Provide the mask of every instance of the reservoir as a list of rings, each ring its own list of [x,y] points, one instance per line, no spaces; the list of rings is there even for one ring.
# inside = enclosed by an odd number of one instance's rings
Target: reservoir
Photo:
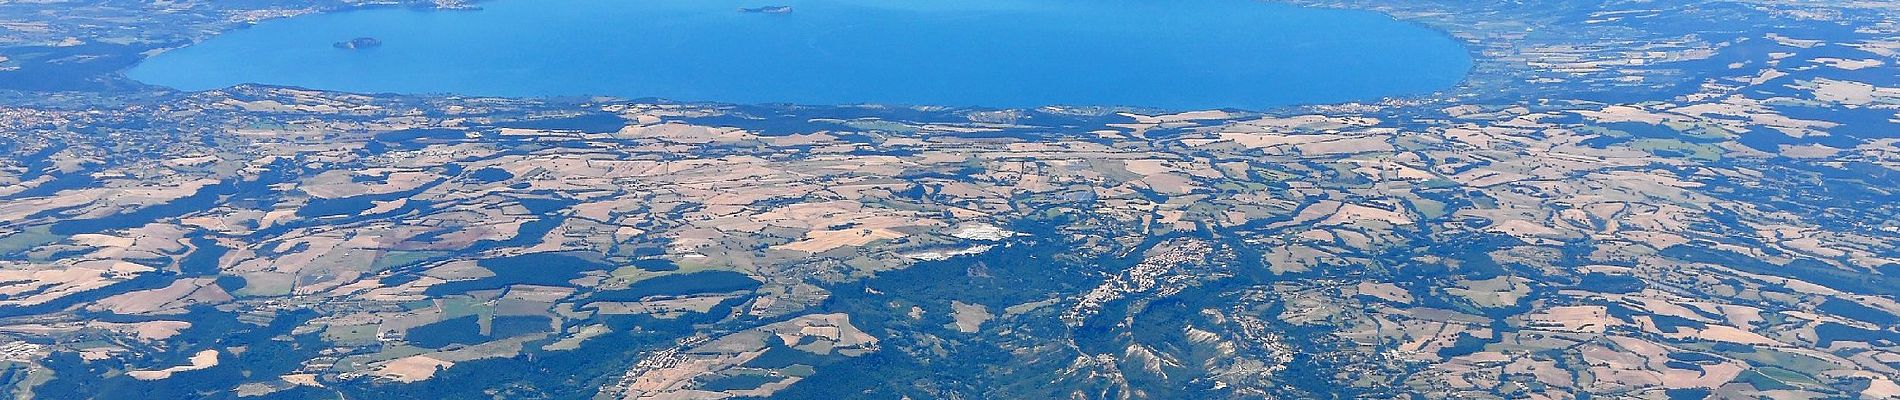
[[[480,10],[369,9],[271,20],[153,56],[126,73],[134,80],[191,91],[251,83],[370,93],[437,93],[513,97],[593,95],[734,103],[861,104],[1024,107],[1049,105],[1132,106],[1182,110],[1220,108],[1258,109],[1297,104],[1328,103],[1430,93],[1457,85],[1473,63],[1461,44],[1444,33],[1372,12],[1301,7],[1251,0],[768,0],[500,0],[475,3]],[[755,12],[772,6],[788,6],[781,12]]]

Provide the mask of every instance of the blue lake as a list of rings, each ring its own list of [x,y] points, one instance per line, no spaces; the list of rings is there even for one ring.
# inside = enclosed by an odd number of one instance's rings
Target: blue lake
[[[127,73],[134,80],[189,90],[205,90],[247,82],[344,91],[515,96],[588,95],[740,103],[855,104],[862,103],[1005,107],[1052,105],[1117,105],[1180,109],[1221,108],[1256,109],[1295,104],[1336,102],[1428,93],[1458,84],[1472,64],[1463,46],[1441,32],[1372,12],[1308,8],[1249,0],[502,0],[478,3],[480,11],[429,11],[393,8],[312,15],[269,21],[152,57]],[[336,48],[332,44],[358,37],[378,38],[383,45],[355,50]],[[791,5],[790,14],[742,13],[739,7]]]

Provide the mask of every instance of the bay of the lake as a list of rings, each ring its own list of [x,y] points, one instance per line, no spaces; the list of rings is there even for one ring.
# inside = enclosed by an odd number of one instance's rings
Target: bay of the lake
[[[1444,33],[1372,12],[1301,7],[1251,0],[501,0],[476,3],[480,10],[369,9],[271,20],[151,57],[126,73],[135,80],[190,91],[252,83],[369,93],[445,93],[488,96],[606,96],[737,103],[853,104],[863,103],[1003,107],[1054,105],[1136,106],[1175,109],[1233,108],[1252,109],[1422,94],[1447,88],[1462,80],[1472,62],[1462,45]],[[349,50],[333,45],[362,36],[381,44]],[[791,6],[788,13],[746,13],[740,7]]]

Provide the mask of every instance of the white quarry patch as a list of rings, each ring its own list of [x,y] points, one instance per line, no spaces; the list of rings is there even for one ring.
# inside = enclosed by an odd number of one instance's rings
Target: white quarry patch
[[[979,245],[968,248],[956,250],[922,252],[905,254],[903,256],[911,259],[927,261],[935,261],[947,259],[959,256],[977,254],[987,251],[994,247],[991,245]]]
[[[980,240],[993,241],[1000,240],[1019,235],[1020,233],[1007,230],[1001,228],[993,225],[982,223],[969,223],[963,225],[949,235],[955,237],[970,240]]]

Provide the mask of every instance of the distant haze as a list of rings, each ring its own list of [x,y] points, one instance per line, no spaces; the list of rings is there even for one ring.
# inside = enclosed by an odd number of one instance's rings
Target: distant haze
[[[254,82],[344,91],[519,96],[590,95],[720,102],[828,104],[868,103],[1006,107],[1050,105],[1120,105],[1178,109],[1267,107],[1425,93],[1456,85],[1472,64],[1462,45],[1442,33],[1370,12],[1305,8],[1245,0],[1107,1],[637,0],[504,0],[480,3],[480,11],[430,11],[389,8],[316,15],[270,21],[153,57],[128,73],[136,80],[192,91]],[[355,50],[332,45],[360,37],[378,38],[382,45]],[[789,14],[741,13],[739,7],[791,5]]]

